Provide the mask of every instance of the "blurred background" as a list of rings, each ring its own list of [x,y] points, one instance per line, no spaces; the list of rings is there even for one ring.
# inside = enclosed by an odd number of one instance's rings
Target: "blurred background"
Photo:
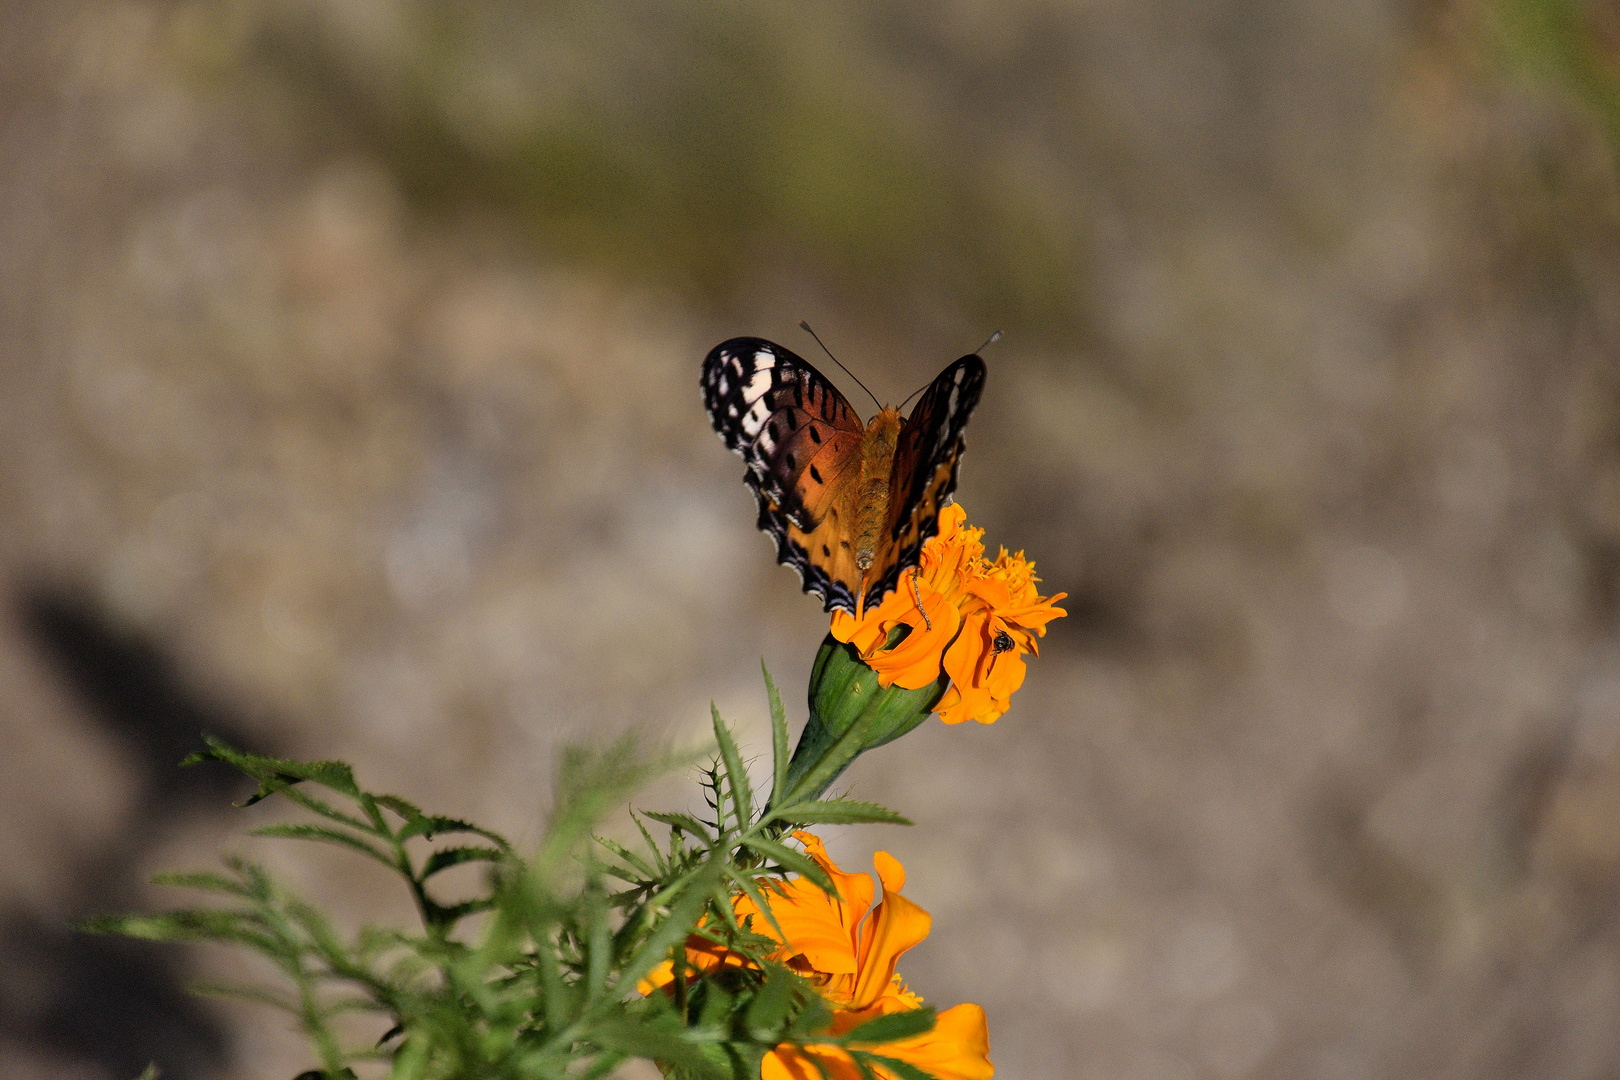
[[[345,923],[410,916],[385,878],[347,856],[244,837],[280,810],[232,810],[244,785],[219,772],[173,768],[204,729],[261,752],[350,759],[365,783],[533,841],[543,823],[556,748],[633,729],[682,742],[702,734],[711,696],[764,754],[761,654],[787,690],[793,723],[825,617],[756,533],[741,464],[711,433],[696,392],[699,361],[722,338],[757,333],[815,358],[802,318],[883,398],[895,402],[999,328],[958,494],[989,544],[1025,549],[1067,604],[1007,717],[992,727],[928,725],[848,773],[854,792],[902,808],[919,827],[833,831],[833,853],[855,870],[880,846],[901,858],[935,929],[902,968],[930,1003],[985,1005],[999,1077],[1176,1080],[1620,1076],[1620,10],[1609,0],[969,0],[885,3],[240,0],[194,3],[9,0],[0,16],[0,1075],[127,1080],[155,1057],[173,1080],[284,1080],[314,1063],[279,1014],[187,998],[186,984],[243,974],[239,957],[87,939],[68,930],[84,914],[181,902],[141,883],[153,870],[212,866],[221,847],[254,855]],[[674,780],[643,801],[688,798]]]

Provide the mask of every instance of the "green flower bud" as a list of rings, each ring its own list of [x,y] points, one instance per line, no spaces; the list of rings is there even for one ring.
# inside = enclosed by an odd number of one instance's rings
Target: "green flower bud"
[[[861,660],[855,646],[837,641],[830,633],[824,640],[815,659],[809,683],[809,718],[788,767],[786,788],[792,802],[819,797],[860,753],[895,740],[921,724],[944,694],[951,680],[943,672],[936,681],[920,689],[905,689],[897,685],[881,687],[877,673]],[[906,633],[907,627],[897,627],[890,635],[884,648],[892,648]]]

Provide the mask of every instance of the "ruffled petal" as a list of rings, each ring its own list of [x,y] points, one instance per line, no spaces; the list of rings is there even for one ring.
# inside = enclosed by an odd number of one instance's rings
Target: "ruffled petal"
[[[878,852],[874,859],[884,882],[884,899],[874,910],[861,938],[859,972],[850,993],[850,1008],[858,1010],[868,1008],[889,992],[895,981],[895,973],[899,957],[926,938],[931,928],[930,914],[898,891],[904,883],[904,872],[899,863],[885,852]]]

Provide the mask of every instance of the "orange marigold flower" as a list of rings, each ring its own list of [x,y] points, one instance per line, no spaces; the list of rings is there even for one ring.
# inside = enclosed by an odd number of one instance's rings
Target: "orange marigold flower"
[[[1006,712],[1026,673],[1025,654],[1038,655],[1037,638],[1044,636],[1047,623],[1067,613],[1054,605],[1067,594],[1040,597],[1033,563],[1002,548],[994,563],[984,557],[981,528],[965,527],[966,513],[958,503],[940,512],[938,534],[924,545],[917,569],[902,576],[898,587],[859,620],[840,610],[832,616],[832,637],[853,645],[884,686],[920,689],[937,680],[943,670],[952,683],[934,710],[946,724],[970,719],[991,724]],[[906,635],[891,648],[885,646],[894,630],[907,626]]]
[[[773,956],[808,978],[835,1010],[830,1035],[842,1035],[879,1016],[919,1008],[923,1001],[908,989],[895,971],[900,956],[927,936],[932,922],[927,912],[900,894],[906,878],[902,864],[884,851],[873,856],[885,895],[874,908],[875,891],[870,876],[843,872],[828,856],[821,840],[812,834],[797,832],[807,854],[832,878],[839,895],[834,898],[803,877],[768,886],[765,896],[782,934],[747,896],[741,894],[733,903],[738,920],[752,916],[751,929],[783,943]],[[932,1032],[886,1043],[856,1047],[912,1064],[943,1080],[988,1080],[992,1076],[985,1014],[979,1006],[963,1003],[939,1014]],[[845,1048],[829,1044],[798,1046],[783,1043],[764,1057],[761,1080],[819,1080],[824,1073],[831,1080],[860,1080],[860,1069]],[[694,937],[688,944],[687,963],[703,971],[741,961],[710,943]],[[672,982],[672,968],[666,963],[640,985],[644,994]],[[880,1066],[875,1071],[887,1080],[899,1080]]]

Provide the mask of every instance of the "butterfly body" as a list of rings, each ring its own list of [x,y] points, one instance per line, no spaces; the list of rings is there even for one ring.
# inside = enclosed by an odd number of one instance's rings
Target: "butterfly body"
[[[744,479],[759,504],[758,526],[776,542],[778,560],[799,572],[804,589],[823,598],[827,610],[841,608],[853,613],[878,602],[897,585],[902,571],[915,566],[923,544],[938,531],[937,515],[955,490],[964,427],[982,388],[986,368],[978,355],[965,356],[947,368],[925,391],[908,418],[891,406],[863,424],[842,394],[810,364],[784,348],[758,338],[736,338],[715,347],[704,363],[701,384],[710,419],[720,437],[749,464]]]
[[[888,516],[894,457],[903,422],[897,409],[885,408],[871,421],[863,435],[860,454],[861,476],[856,495],[853,534],[856,567],[863,571],[869,570],[874,561],[882,530]]]

